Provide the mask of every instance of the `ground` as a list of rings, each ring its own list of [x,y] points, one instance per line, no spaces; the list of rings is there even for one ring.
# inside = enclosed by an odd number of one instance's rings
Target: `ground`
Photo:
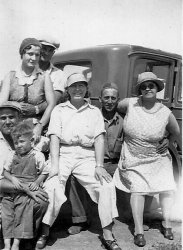
[[[182,248],[181,238],[182,234],[182,225],[180,220],[173,221],[172,226],[175,238],[171,241],[165,239],[160,231],[161,227],[162,217],[161,213],[156,211],[157,212],[146,213],[145,220],[150,227],[149,231],[145,231],[144,233],[147,244],[143,247],[139,248],[133,244],[133,223],[131,217],[128,199],[124,197],[123,198],[120,192],[120,199],[118,196],[118,202],[119,218],[115,219],[114,229],[113,231],[119,245],[123,250],[133,250],[137,249],[150,250],[181,250]],[[50,233],[50,236],[47,245],[44,249],[47,250],[104,250],[98,237],[101,233],[101,229],[100,222],[98,216],[97,207],[94,203],[90,201],[88,209],[89,211],[88,215],[90,220],[91,224],[88,230],[83,231],[79,234],[75,235],[69,235],[67,232],[67,228],[71,225],[69,208],[69,204],[66,203],[62,208],[60,215],[57,219]],[[27,244],[23,244],[20,250],[25,250]],[[33,250],[36,248],[31,248]]]
[[[148,250],[182,250],[181,237],[181,223],[173,222],[173,229],[175,238],[172,242],[164,238],[157,228],[158,228],[159,221],[155,221],[151,224],[152,228],[148,231],[144,233],[147,242],[146,246],[142,248],[138,248],[138,247],[134,245],[133,240],[133,235],[132,235],[128,224],[121,221],[117,219],[114,226],[114,234],[122,250],[135,250],[139,249]],[[94,220],[89,230],[81,232],[80,234],[74,235],[68,235],[66,231],[66,227],[62,224],[55,226],[51,232],[49,240],[46,247],[43,249],[48,250],[104,250],[103,246],[101,246],[101,243],[97,236],[101,233],[100,228],[98,223],[95,224]],[[21,250],[25,250],[24,246]]]
[[[90,229],[88,231],[84,231],[77,235],[70,236],[64,231],[57,231],[53,230],[51,233],[51,236],[47,246],[46,246],[45,250],[92,250],[101,250],[105,249],[101,245],[101,243],[97,236],[101,233],[98,226],[92,224]],[[172,241],[165,239],[158,229],[152,227],[149,231],[145,232],[145,237],[147,242],[146,246],[141,249],[147,250],[178,250],[182,249],[181,244],[181,223],[173,223],[173,228],[175,239]],[[124,250],[131,250],[140,249],[134,245],[133,241],[133,237],[129,228],[129,225],[116,219],[114,229],[114,234],[120,246]]]
[[[118,190],[117,194],[118,200],[117,198],[118,203],[117,203],[119,214],[119,218],[116,218],[114,226],[114,234],[120,247],[124,250],[133,250],[137,249],[152,250],[181,250],[182,246],[181,242],[182,226],[180,220],[174,221],[172,226],[175,238],[173,241],[170,241],[164,238],[164,237],[160,231],[162,222],[162,216],[160,210],[153,210],[149,213],[145,213],[145,219],[146,223],[150,225],[150,230],[145,232],[145,236],[147,243],[145,247],[139,248],[133,244],[133,221],[131,215],[129,203],[129,196],[122,192]],[[45,249],[46,250],[104,250],[98,237],[101,233],[101,228],[97,210],[97,205],[95,204],[88,198],[88,215],[91,225],[87,231],[83,231],[79,234],[75,235],[67,235],[67,229],[72,222],[67,219],[71,217],[68,211],[69,211],[69,203],[64,205],[61,211],[60,216],[57,220],[51,231],[49,240]],[[151,207],[156,207],[156,204],[151,204]]]

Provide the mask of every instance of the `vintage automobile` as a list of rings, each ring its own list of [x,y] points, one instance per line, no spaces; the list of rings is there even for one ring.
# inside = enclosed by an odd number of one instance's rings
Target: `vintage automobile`
[[[82,71],[85,74],[89,81],[90,98],[93,105],[100,106],[99,99],[100,91],[103,84],[109,82],[114,82],[118,85],[121,98],[136,96],[135,89],[138,74],[145,71],[150,71],[156,74],[160,78],[164,79],[165,87],[162,91],[158,93],[158,97],[164,105],[171,109],[177,120],[181,129],[182,125],[182,78],[182,59],[180,55],[166,52],[159,50],[134,45],[120,44],[116,44],[112,45],[105,45],[82,49],[74,50],[56,54],[53,58],[54,65],[61,69],[64,69],[66,73],[70,73],[74,70]],[[181,174],[181,150],[180,146],[175,143],[172,145],[168,145],[172,156],[174,168],[174,175],[177,182],[179,181]]]

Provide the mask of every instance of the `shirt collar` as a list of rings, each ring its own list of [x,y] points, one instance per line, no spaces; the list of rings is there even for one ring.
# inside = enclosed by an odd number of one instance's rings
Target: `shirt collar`
[[[1,131],[0,132],[0,140],[5,140],[3,135]]]
[[[34,80],[38,77],[39,74],[43,74],[42,70],[38,67],[40,66],[35,66],[34,70],[33,71],[30,75],[26,75],[24,71],[22,70],[21,66],[19,67],[15,70],[15,77],[19,79],[19,85],[23,85],[28,84],[28,85],[32,84]]]
[[[85,104],[79,109],[78,110],[78,111],[84,109],[84,108],[89,107],[90,109],[94,109],[94,106],[89,103],[87,99],[83,99],[85,100]],[[69,100],[61,104],[63,106],[61,107],[66,106],[67,106],[73,109],[76,109],[71,103]]]
[[[46,70],[50,75],[52,71],[57,70],[58,69],[50,62],[50,65],[49,68]]]
[[[113,118],[111,119],[113,120],[108,121],[110,120],[107,120],[104,116],[104,121],[112,123],[114,121],[115,121],[119,120],[119,116],[118,112],[116,112]],[[102,110],[101,111],[102,113]]]
[[[13,150],[10,146],[9,144],[4,137],[1,131],[0,132],[0,141],[3,141],[12,152]]]

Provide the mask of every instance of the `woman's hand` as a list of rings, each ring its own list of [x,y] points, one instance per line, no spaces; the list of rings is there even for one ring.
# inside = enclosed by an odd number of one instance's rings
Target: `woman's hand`
[[[157,150],[156,150],[158,154],[162,154],[167,152],[169,144],[169,142],[168,138],[163,138],[159,143],[158,147],[157,145]]]
[[[11,180],[16,189],[21,190],[23,187],[21,184],[20,180],[14,176],[12,176]]]
[[[48,200],[48,195],[43,189],[39,188],[39,189],[35,191],[30,191],[28,188],[26,191],[27,195],[31,197],[33,199],[38,203],[42,203],[40,202],[43,201],[47,202]]]
[[[34,116],[36,114],[36,110],[34,105],[26,103],[22,103],[22,101],[20,104],[22,113],[24,114],[22,115],[29,116]]]
[[[39,188],[40,187],[36,184],[38,183],[32,182],[29,184],[29,187],[30,191],[37,191]]]
[[[37,123],[34,128],[33,131],[35,142],[35,144],[39,142],[41,137],[42,129],[43,128],[42,124],[38,123]]]
[[[112,181],[112,178],[110,174],[102,167],[99,167],[99,166],[95,168],[95,178],[100,181],[101,184],[103,184],[103,179],[105,179],[108,183]]]

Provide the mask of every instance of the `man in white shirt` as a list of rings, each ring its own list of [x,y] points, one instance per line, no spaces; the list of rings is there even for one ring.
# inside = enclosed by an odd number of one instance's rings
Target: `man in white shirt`
[[[57,103],[63,102],[63,95],[66,81],[66,77],[63,71],[54,66],[51,62],[51,60],[56,50],[60,47],[60,43],[54,39],[50,37],[46,36],[48,37],[42,38],[38,41],[40,42],[42,46],[40,59],[39,62],[39,66],[41,70],[46,71],[50,74],[51,82],[52,80],[54,90],[55,92]]]

